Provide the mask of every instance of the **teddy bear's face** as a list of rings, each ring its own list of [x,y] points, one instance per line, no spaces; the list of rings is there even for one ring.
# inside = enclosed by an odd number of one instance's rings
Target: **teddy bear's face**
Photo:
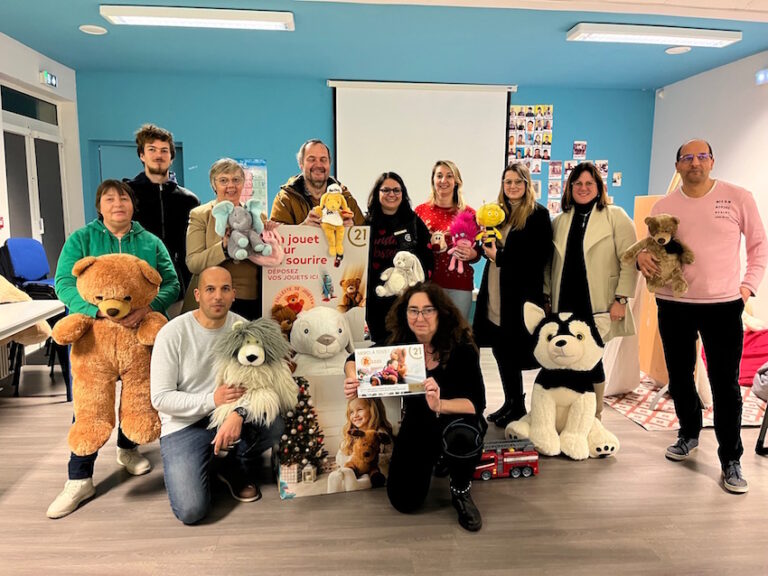
[[[665,214],[661,214],[656,216],[650,216],[645,219],[648,229],[649,234],[659,246],[664,246],[670,242],[677,232],[679,221],[676,217]]]
[[[157,295],[162,280],[158,272],[141,259],[127,254],[111,254],[98,257],[87,257],[78,261],[73,268],[73,273],[77,278],[77,289],[84,300],[97,306],[106,317],[112,320],[122,319],[133,310],[147,307]]]
[[[339,282],[347,295],[353,295],[357,293],[360,285],[361,280],[358,278],[353,278],[349,279],[344,279]]]

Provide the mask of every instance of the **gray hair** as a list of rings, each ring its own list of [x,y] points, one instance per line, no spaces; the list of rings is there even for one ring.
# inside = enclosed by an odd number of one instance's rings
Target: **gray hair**
[[[238,171],[242,178],[245,179],[245,174],[242,166],[232,159],[224,157],[214,162],[209,171],[209,178],[212,189],[215,189],[214,182],[217,177],[222,174],[230,174]]]
[[[306,150],[310,146],[316,144],[321,144],[326,147],[328,153],[329,161],[330,163],[331,157],[330,148],[322,140],[318,139],[310,139],[303,143],[299,150],[297,154],[297,161],[300,167],[301,167],[303,163]]]

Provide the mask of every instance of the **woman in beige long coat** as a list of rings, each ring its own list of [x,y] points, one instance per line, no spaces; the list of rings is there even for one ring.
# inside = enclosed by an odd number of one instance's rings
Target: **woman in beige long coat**
[[[194,291],[198,286],[200,272],[211,266],[221,266],[231,273],[233,286],[237,298],[230,309],[250,320],[260,318],[261,312],[260,289],[259,285],[260,267],[249,260],[235,262],[228,257],[226,248],[228,237],[221,237],[216,232],[212,209],[217,203],[227,200],[235,204],[239,203],[245,179],[244,171],[236,161],[228,158],[222,158],[212,165],[209,175],[211,185],[216,196],[215,199],[192,210],[190,214],[186,240],[186,264],[193,275],[185,295],[182,313],[197,308]]]
[[[635,334],[635,328],[627,298],[634,295],[638,274],[634,264],[623,264],[619,257],[637,240],[633,222],[621,207],[609,205],[605,185],[595,165],[587,161],[577,165],[567,180],[562,202],[563,212],[553,220],[553,236],[554,250],[550,268],[545,274],[545,294],[549,295],[553,312],[570,312],[588,317],[598,313],[609,313],[612,321],[610,332],[605,338],[606,342],[615,337]],[[597,400],[597,416],[601,413],[606,378],[601,361],[592,372]]]

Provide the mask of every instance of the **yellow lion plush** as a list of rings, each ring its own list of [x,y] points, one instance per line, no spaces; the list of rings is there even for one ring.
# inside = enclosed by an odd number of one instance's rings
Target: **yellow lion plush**
[[[132,441],[141,444],[153,441],[160,436],[160,420],[150,401],[150,350],[157,334],[168,319],[158,312],[149,312],[134,330],[117,323],[134,309],[146,308],[156,297],[162,280],[160,274],[145,261],[129,254],[110,254],[97,257],[85,257],[75,263],[72,272],[77,279],[77,289],[83,299],[97,306],[105,318],[95,318],[82,314],[72,314],[57,322],[53,330],[53,339],[61,345],[71,344],[71,364],[75,421],[69,430],[68,441],[72,452],[78,455],[93,454],[106,443],[115,425],[115,389],[118,378],[122,382],[120,421],[123,432]]]
[[[335,257],[334,267],[338,267],[343,257],[343,239],[344,231],[343,218],[352,216],[353,215],[342,193],[341,187],[337,184],[330,184],[326,192],[321,196],[320,205],[312,209],[316,214],[321,217],[321,227],[324,232],[328,242],[330,256]]]

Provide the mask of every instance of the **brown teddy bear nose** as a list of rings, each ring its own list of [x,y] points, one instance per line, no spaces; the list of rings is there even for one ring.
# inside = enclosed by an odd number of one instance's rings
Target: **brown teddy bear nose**
[[[664,238],[659,238],[656,240],[659,245],[664,245],[666,242]]]
[[[113,317],[119,314],[120,312],[120,310],[116,308],[110,308],[105,312],[111,317]]]
[[[324,335],[320,337],[316,340],[321,344],[326,345],[326,346],[331,344],[334,342],[334,338],[328,335]]]

